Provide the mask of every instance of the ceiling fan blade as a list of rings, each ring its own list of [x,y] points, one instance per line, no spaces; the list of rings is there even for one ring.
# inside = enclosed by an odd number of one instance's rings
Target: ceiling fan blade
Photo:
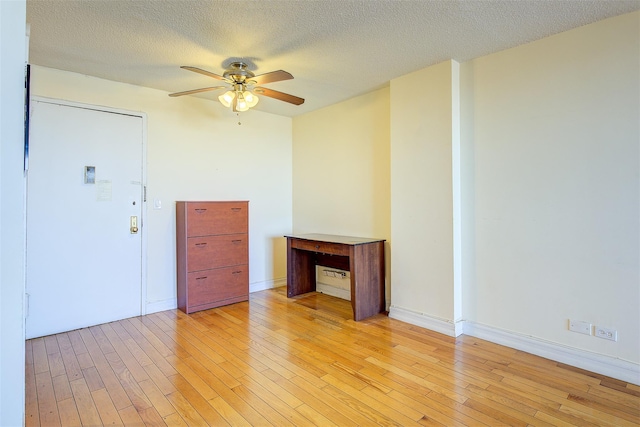
[[[293,79],[293,76],[289,73],[282,70],[275,71],[258,75],[248,79],[256,82],[255,84],[261,85],[274,82],[286,80]]]
[[[216,86],[214,87],[210,87],[191,90],[169,94],[170,97],[174,97],[193,94],[198,93],[222,89],[226,88],[226,86]]]
[[[169,96],[173,97],[175,96],[190,95],[196,93],[204,92],[208,92],[211,90],[225,89],[228,87],[224,86],[213,86],[211,87],[204,87],[201,89],[186,90],[183,92],[170,93]]]
[[[226,81],[230,81],[224,77],[196,67],[188,66],[181,66],[182,69],[184,69],[204,75],[210,77],[220,80]]]
[[[296,105],[300,105],[304,103],[304,99],[299,97],[281,92],[266,88],[262,87],[256,87],[253,91],[257,94],[263,95],[269,97],[276,99]]]

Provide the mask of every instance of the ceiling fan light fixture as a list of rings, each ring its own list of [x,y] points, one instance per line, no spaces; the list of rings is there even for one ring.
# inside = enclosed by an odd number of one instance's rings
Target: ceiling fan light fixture
[[[244,91],[243,93],[243,97],[245,101],[246,101],[249,108],[253,108],[258,103],[259,99],[258,97],[249,91]]]
[[[239,92],[237,99],[236,110],[241,112],[248,111],[250,107],[249,106],[242,93],[243,92]]]
[[[234,92],[230,90],[226,92],[218,97],[219,101],[226,107],[230,107],[235,96]]]

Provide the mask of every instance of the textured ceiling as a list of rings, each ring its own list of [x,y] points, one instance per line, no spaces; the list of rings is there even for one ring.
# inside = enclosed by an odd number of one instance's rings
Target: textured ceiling
[[[255,109],[287,116],[295,116],[383,87],[392,79],[448,59],[464,61],[525,43],[606,18],[640,9],[640,0],[522,0],[518,1],[438,0],[274,0],[268,1],[224,0],[27,0],[27,22],[30,26],[30,62],[34,64],[172,92],[217,85],[217,81],[205,76],[180,69],[179,65],[190,65],[221,74],[232,60],[242,58],[256,74],[282,69],[293,74],[294,80],[272,83],[264,86],[305,98],[304,105],[296,106],[263,97]],[[219,91],[196,96],[215,100]]]

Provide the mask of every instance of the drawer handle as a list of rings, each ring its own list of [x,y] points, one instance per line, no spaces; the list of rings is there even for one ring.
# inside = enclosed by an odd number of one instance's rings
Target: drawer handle
[[[207,245],[207,243],[205,242],[203,243],[196,243],[195,246],[198,247],[203,247]]]
[[[243,272],[239,270],[237,271],[233,271],[232,274],[235,275],[242,273]]]
[[[315,249],[319,249],[320,247],[320,245],[315,245]]]
[[[235,244],[235,243],[239,243],[242,242],[242,239],[235,239],[231,241],[231,242]]]
[[[198,213],[202,213],[206,211],[208,209],[204,208],[195,208],[195,212]]]
[[[242,208],[236,207],[230,209],[234,212],[237,212],[241,211]]]
[[[208,276],[205,276],[201,277],[197,277],[196,280],[202,280],[207,279]]]

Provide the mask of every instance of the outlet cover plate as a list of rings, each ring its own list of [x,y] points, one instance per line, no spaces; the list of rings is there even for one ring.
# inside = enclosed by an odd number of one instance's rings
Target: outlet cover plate
[[[583,321],[569,320],[569,330],[575,332],[576,332],[587,335],[591,335],[591,323],[585,322]]]
[[[597,326],[595,328],[595,336],[605,339],[613,341],[617,341],[617,330],[614,329]]]

